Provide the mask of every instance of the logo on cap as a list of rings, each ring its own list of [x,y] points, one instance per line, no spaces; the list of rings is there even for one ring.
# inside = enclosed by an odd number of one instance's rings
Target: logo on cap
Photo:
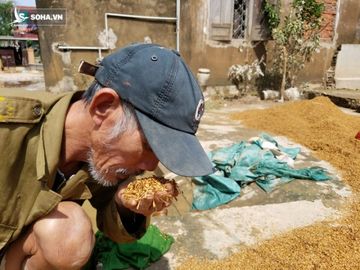
[[[204,112],[204,100],[202,99],[200,99],[196,108],[195,115],[195,117],[194,117],[197,122],[199,122]]]

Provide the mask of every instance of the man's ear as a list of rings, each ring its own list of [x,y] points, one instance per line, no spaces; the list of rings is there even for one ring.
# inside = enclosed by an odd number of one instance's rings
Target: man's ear
[[[96,92],[89,106],[89,111],[92,118],[96,125],[100,125],[107,117],[117,109],[120,103],[120,99],[118,94],[113,89],[109,88],[103,88]]]

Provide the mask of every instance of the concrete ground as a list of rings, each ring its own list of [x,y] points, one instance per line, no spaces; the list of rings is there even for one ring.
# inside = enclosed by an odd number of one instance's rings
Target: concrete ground
[[[299,146],[302,150],[295,163],[295,167],[320,166],[326,168],[331,172],[332,180],[319,183],[303,180],[295,180],[282,186],[270,193],[266,193],[254,183],[241,190],[241,196],[229,203],[211,210],[201,211],[191,211],[192,189],[193,187],[190,180],[179,176],[175,177],[181,189],[183,193],[169,210],[167,216],[157,216],[153,218],[153,224],[157,225],[161,231],[170,234],[175,238],[175,242],[167,253],[157,262],[151,265],[149,269],[174,269],[189,256],[198,256],[211,259],[223,258],[239,250],[243,247],[252,245],[293,229],[305,226],[327,219],[335,219],[341,216],[341,209],[349,196],[351,196],[351,190],[341,181],[341,177],[331,165],[323,161],[315,159],[308,149],[285,138],[274,136],[281,145],[290,147]],[[199,129],[198,135],[204,148],[209,151],[260,135],[261,131],[246,128],[236,121],[231,120],[228,116],[232,113],[250,109],[261,109],[277,105],[277,103],[251,100],[248,104],[239,102],[216,102],[209,99],[206,104],[207,108]],[[174,177],[171,173],[166,177]]]
[[[17,67],[15,68],[7,69],[4,71],[0,71],[0,88],[4,89],[12,89],[10,90],[22,89],[31,91],[40,90],[45,90],[44,74],[41,68],[36,69],[34,68]]]

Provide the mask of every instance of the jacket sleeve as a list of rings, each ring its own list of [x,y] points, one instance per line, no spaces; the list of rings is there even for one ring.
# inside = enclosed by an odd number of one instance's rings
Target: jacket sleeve
[[[103,187],[92,181],[87,184],[93,196],[90,200],[91,205],[97,209],[97,225],[100,231],[101,231],[112,240],[119,243],[126,243],[134,241],[142,237],[145,233],[150,222],[150,218],[144,216],[133,212],[123,207],[119,207],[115,202],[114,196],[117,189],[117,187]]]

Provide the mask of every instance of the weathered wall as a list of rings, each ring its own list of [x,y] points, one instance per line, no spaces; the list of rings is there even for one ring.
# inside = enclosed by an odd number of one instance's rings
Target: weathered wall
[[[233,40],[230,42],[221,42],[208,40],[208,0],[202,0],[194,1],[188,0],[182,0],[182,6],[183,11],[182,18],[183,22],[181,25],[183,40],[185,31],[187,33],[185,42],[192,45],[184,49],[184,44],[182,54],[187,57],[192,67],[196,70],[200,67],[205,67],[211,69],[211,76],[208,84],[217,85],[222,85],[231,83],[227,79],[227,73],[230,66],[234,64],[239,64],[250,63],[256,58],[263,56],[267,59],[271,59],[272,55],[272,41],[256,43],[247,43],[240,40]],[[312,62],[307,64],[305,68],[301,73],[299,77],[300,80],[317,81],[322,82],[324,75],[330,64],[334,49],[333,39],[336,14],[336,0],[324,0],[327,1],[325,22],[326,26],[322,35],[323,45],[319,52],[315,54]],[[283,0],[283,5],[285,9],[289,4],[289,0]]]
[[[104,13],[106,12],[153,16],[158,16],[175,17],[176,11],[176,2],[165,0],[88,0],[67,1],[46,0],[36,0],[37,8],[65,8],[67,11],[67,21],[66,26],[46,26],[40,27],[39,31],[42,59],[44,66],[46,87],[52,91],[62,91],[80,89],[84,89],[92,79],[90,77],[83,75],[77,73],[78,63],[83,59],[94,63],[98,57],[98,51],[82,50],[73,50],[66,52],[57,50],[57,44],[65,44],[73,46],[103,46],[105,25]],[[111,37],[113,47],[118,48],[133,42],[143,42],[145,38],[150,37],[153,43],[158,43],[175,49],[176,45],[175,24],[170,22],[141,21],[132,19],[114,18],[110,17],[108,21]],[[103,56],[109,54],[112,50],[102,52]]]
[[[337,0],[340,1],[340,6],[339,11],[340,13],[338,25],[336,32],[337,32],[337,45],[344,44],[349,44],[360,43],[360,4],[359,0]]]
[[[337,7],[337,0],[323,0],[324,6],[324,10],[322,18],[323,18],[322,27],[321,37],[324,41],[329,42],[333,40],[335,32],[334,30],[336,21]]]
[[[104,13],[107,12],[176,17],[176,0],[138,0],[134,1],[126,0],[89,0],[67,1],[47,0],[37,0],[37,7],[63,7],[68,10],[67,26],[43,27],[39,30],[47,87],[53,90],[68,90],[85,87],[91,79],[76,72],[79,61],[83,58],[93,63],[99,55],[94,51],[80,51],[58,52],[55,44],[102,46],[100,41],[104,30]],[[253,44],[245,43],[240,40],[233,40],[227,43],[208,40],[208,26],[209,0],[181,0],[180,47],[180,52],[195,74],[200,67],[209,68],[212,73],[208,84],[215,85],[225,85],[230,83],[227,79],[228,69],[231,65],[249,63],[263,55],[268,59],[272,57],[271,41]],[[299,76],[299,80],[321,82],[331,63],[334,51],[339,44],[359,42],[360,36],[360,6],[357,0],[323,0],[326,7],[322,46],[318,53],[315,53],[313,62],[307,64]],[[144,41],[144,37],[150,37],[152,42],[175,48],[176,44],[175,25],[171,23],[158,23],[116,18],[110,18],[109,25],[113,33],[114,45],[120,47],[134,41]],[[112,51],[103,52],[104,56]],[[290,0],[282,0],[286,4]]]
[[[242,64],[253,59],[254,50],[244,46],[240,46],[240,42],[234,42],[230,43],[213,41],[209,40],[208,35],[208,12],[209,14],[208,0],[199,0],[195,1],[191,0],[182,0],[182,21],[181,25],[182,33],[182,54],[188,61],[194,71],[201,67],[211,69],[211,76],[208,84],[215,85],[222,85],[231,83],[227,79],[228,68],[234,64]]]

